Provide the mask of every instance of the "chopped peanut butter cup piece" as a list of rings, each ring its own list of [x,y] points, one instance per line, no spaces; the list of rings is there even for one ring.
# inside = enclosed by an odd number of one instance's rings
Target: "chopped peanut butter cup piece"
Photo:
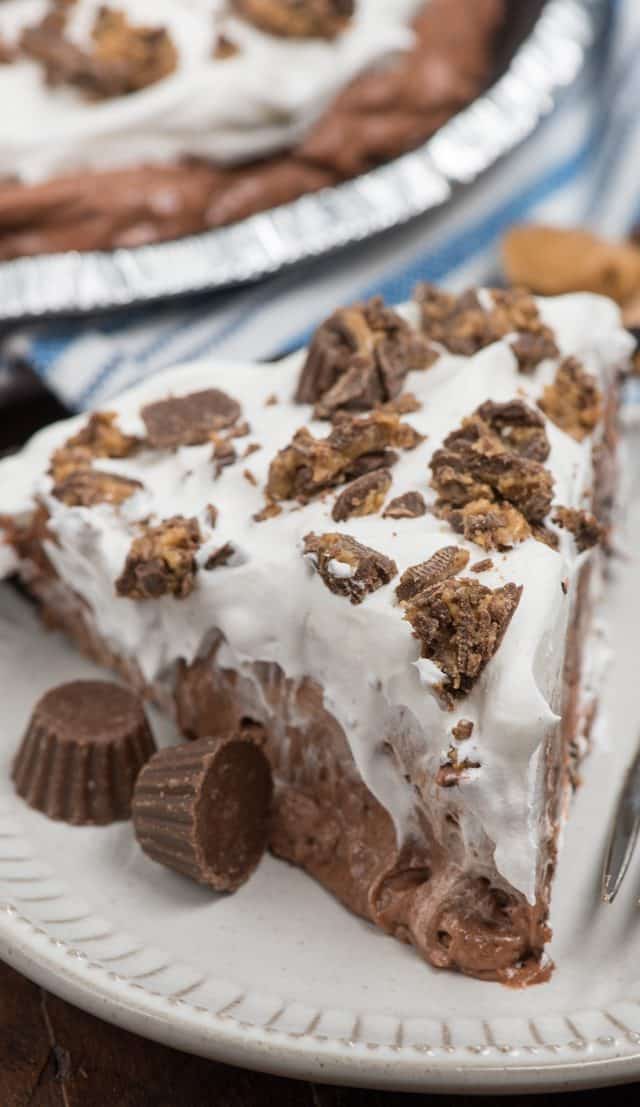
[[[132,811],[135,834],[144,852],[154,860],[220,892],[233,892],[247,880],[258,864],[267,846],[270,808],[273,788],[269,762],[256,740],[257,727],[228,738],[206,738],[159,751],[147,764],[137,779]]]
[[[130,456],[138,450],[141,444],[140,439],[123,433],[116,424],[117,416],[115,412],[95,412],[89,418],[85,426],[75,435],[69,438],[65,445],[69,447],[84,446],[88,447],[94,457],[122,458]]]
[[[91,48],[84,50],[66,37],[67,5],[59,5],[39,22],[23,31],[20,44],[23,52],[36,60],[43,66],[47,83],[54,86],[65,84],[75,86],[91,99],[115,97],[138,91],[160,80],[175,70],[177,63],[177,51],[165,27],[132,26],[124,12],[106,5],[99,7],[91,33]]]
[[[344,482],[354,476],[353,465],[371,456],[384,454],[392,445],[402,449],[412,449],[423,439],[409,424],[401,422],[398,414],[375,411],[366,416],[357,417],[343,414],[336,422],[330,434],[324,439],[315,438],[307,427],[302,427],[295,433],[290,445],[279,452],[271,463],[266,488],[267,497],[272,500],[297,499],[301,502],[306,502],[321,491]]]
[[[130,23],[125,12],[103,5],[98,12],[92,33],[95,44],[93,54],[96,76],[96,92],[101,95],[120,95],[139,90],[155,83],[172,73],[177,67],[178,55],[168,31],[163,27],[136,26]]]
[[[555,524],[570,531],[573,535],[579,552],[583,552],[595,546],[603,541],[606,533],[604,528],[595,515],[585,510],[574,509],[565,507],[557,507],[551,519]]]
[[[91,415],[83,428],[69,439],[53,453],[49,470],[55,481],[61,481],[75,470],[88,468],[94,459],[101,458],[118,459],[128,457],[136,453],[142,444],[137,437],[124,434],[116,425],[116,414],[112,412],[96,412]]]
[[[309,37],[333,39],[346,28],[355,11],[355,0],[232,0],[232,7],[237,13],[263,30],[282,37],[304,38]]]
[[[502,336],[516,331],[518,336],[511,346],[517,360],[520,372],[528,374],[532,372],[542,360],[559,356],[559,352],[553,332],[550,327],[543,323],[534,299],[526,289],[516,287],[508,290],[494,289],[492,295],[495,306],[491,312],[493,326]]]
[[[197,519],[175,516],[155,526],[147,527],[142,535],[133,540],[122,574],[116,581],[117,595],[138,600],[154,599],[169,594],[182,599],[192,592],[197,569],[196,554],[202,541]]]
[[[134,784],[139,771],[155,750],[155,744],[140,700],[128,690],[114,683],[91,680],[79,680],[53,688],[40,699],[35,708],[13,765],[13,777],[17,791],[29,804],[50,817],[78,825],[105,824],[129,817]]]
[[[123,477],[115,474],[87,468],[74,470],[57,482],[52,489],[52,496],[70,506],[81,506],[88,507],[101,503],[120,504],[144,486],[139,481]]]
[[[410,599],[420,592],[455,576],[464,570],[469,560],[469,552],[458,546],[446,546],[439,550],[426,561],[410,567],[402,574],[401,579],[396,589],[396,594],[399,601],[403,602]]]
[[[427,508],[424,498],[420,492],[416,491],[409,491],[389,501],[383,513],[383,517],[396,519],[405,518],[415,518],[423,516],[426,512]]]
[[[157,448],[171,448],[203,444],[209,441],[214,433],[229,427],[237,421],[241,414],[240,404],[223,391],[213,388],[178,397],[173,397],[144,406],[140,412],[146,427],[150,444]]]
[[[551,506],[553,478],[542,462],[550,450],[542,418],[519,399],[505,404],[485,403],[457,429],[450,433],[431,459],[432,483],[439,495],[436,512],[451,523],[454,528],[487,549],[508,547],[530,535],[534,526],[542,523]]]
[[[464,741],[469,739],[472,735],[474,728],[474,724],[471,720],[461,719],[452,729],[452,736],[458,741]]]
[[[405,615],[421,645],[421,655],[435,663],[446,676],[442,691],[445,697],[464,696],[470,691],[490,659],[495,655],[520,600],[522,588],[511,583],[493,591],[474,580],[466,579],[449,579],[419,592],[405,605]]]
[[[558,351],[551,329],[542,322],[536,303],[529,293],[521,289],[503,290],[491,290],[492,307],[488,309],[484,307],[475,291],[470,290],[458,296],[444,292],[427,283],[417,286],[415,295],[421,314],[422,330],[428,340],[441,344],[451,353],[469,356],[514,332],[517,336],[512,345],[521,372],[530,372],[545,358],[558,356]]]
[[[336,499],[332,512],[332,517],[336,522],[344,521],[353,516],[363,516],[377,513],[381,508],[392,481],[391,473],[384,469],[378,469],[362,476],[349,483]]]
[[[539,402],[539,407],[556,425],[580,442],[595,429],[602,416],[603,410],[602,395],[593,376],[585,370],[577,359],[568,356],[559,364],[553,384],[547,385]]]
[[[333,532],[320,535],[312,533],[305,536],[303,552],[331,592],[348,597],[352,604],[360,604],[366,596],[389,582],[397,573],[397,566],[393,560],[347,535]]]
[[[420,309],[422,329],[428,340],[439,343],[452,353],[468,356],[495,341],[498,337],[490,324],[489,316],[484,310],[475,292],[468,291],[458,296],[442,291],[426,282],[417,286],[414,296]]]
[[[426,368],[435,358],[422,337],[413,330],[407,322],[392,309],[385,307],[380,296],[367,302],[338,310],[319,327],[312,341],[295,396],[297,403],[316,403],[314,415],[319,418],[328,418],[338,410],[364,410],[398,398],[409,370]]]
[[[508,550],[531,535],[532,529],[523,514],[507,502],[497,503],[491,500],[484,498],[472,501],[460,508],[452,508],[439,512],[455,530],[467,539],[488,550]]]
[[[530,407],[521,400],[517,399],[503,403],[487,401],[478,408],[476,414],[487,423],[493,433],[499,436],[506,447],[521,456],[543,462],[549,457],[550,447],[543,419],[535,409]]]

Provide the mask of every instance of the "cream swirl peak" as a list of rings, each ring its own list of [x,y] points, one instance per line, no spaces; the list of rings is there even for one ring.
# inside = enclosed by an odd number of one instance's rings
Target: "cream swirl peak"
[[[178,55],[175,69],[154,83],[130,94],[92,102],[72,86],[47,87],[40,62],[21,56],[0,67],[0,103],[12,105],[0,118],[0,176],[15,177],[29,183],[72,171],[169,163],[193,155],[221,164],[244,162],[298,142],[340,91],[359,73],[412,46],[411,20],[425,0],[358,0],[354,16],[334,39],[288,39],[263,32],[249,22],[230,13],[224,0],[120,0],[113,6],[122,11],[132,25],[166,29]],[[0,38],[8,48],[16,44],[25,28],[38,23],[51,8],[45,0],[5,0],[0,6]],[[77,0],[71,8],[65,33],[72,44],[86,50],[101,5],[99,0]],[[220,37],[238,49],[227,56],[214,56]]]

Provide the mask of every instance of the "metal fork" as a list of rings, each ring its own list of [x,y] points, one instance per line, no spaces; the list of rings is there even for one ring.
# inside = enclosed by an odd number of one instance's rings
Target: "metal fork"
[[[629,866],[640,830],[640,747],[627,772],[615,815],[613,827],[607,851],[602,878],[601,895],[604,902],[611,903],[616,897]]]

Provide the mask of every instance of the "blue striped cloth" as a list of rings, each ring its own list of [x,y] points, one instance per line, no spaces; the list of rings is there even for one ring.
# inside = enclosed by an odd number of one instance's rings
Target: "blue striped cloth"
[[[640,217],[640,0],[612,0],[609,25],[577,81],[527,141],[444,208],[375,239],[241,290],[195,297],[174,307],[136,309],[86,322],[66,321],[35,326],[4,341],[4,361],[26,360],[54,393],[73,409],[102,404],[128,386],[172,364],[209,355],[242,360],[271,358],[303,342],[311,329],[336,306],[380,291],[390,303],[408,299],[417,280],[432,280],[454,289],[495,279],[499,271],[499,241],[504,231],[516,221],[535,220],[561,224],[581,224],[613,237],[624,236]]]

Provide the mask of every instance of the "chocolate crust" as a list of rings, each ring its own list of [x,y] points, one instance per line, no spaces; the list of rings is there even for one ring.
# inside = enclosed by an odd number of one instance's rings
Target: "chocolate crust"
[[[211,228],[223,226],[363,173],[425,142],[448,119],[477,96],[494,73],[500,34],[505,18],[505,0],[430,0],[415,20],[416,46],[387,67],[363,74],[341,93],[303,142],[293,149],[247,165],[226,169],[191,159],[172,165],[150,165],[96,172],[78,171],[35,186],[8,180],[0,183],[0,259],[67,251],[129,247],[173,239]]]

